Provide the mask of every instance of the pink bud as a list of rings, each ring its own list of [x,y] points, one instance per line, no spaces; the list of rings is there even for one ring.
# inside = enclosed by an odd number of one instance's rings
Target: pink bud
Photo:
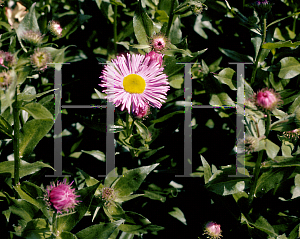
[[[62,214],[63,211],[69,212],[69,210],[71,210],[75,208],[75,207],[80,201],[76,200],[76,198],[81,196],[75,194],[75,189],[71,189],[71,186],[73,182],[70,184],[66,183],[66,179],[62,182],[58,182],[56,186],[53,182],[50,186],[47,187],[47,192],[46,199],[50,205],[54,207],[57,211],[57,212]]]
[[[256,93],[252,96],[252,100],[255,105],[263,110],[267,111],[271,111],[278,107],[282,104],[281,96],[272,89],[265,88]]]
[[[150,51],[152,52],[147,53],[145,58],[150,57],[150,59],[148,63],[149,66],[152,62],[158,62],[160,66],[162,65],[163,61],[163,54],[157,53],[154,51]]]
[[[150,44],[152,47],[154,51],[160,52],[164,50],[169,48],[170,42],[168,38],[163,34],[161,33],[157,33],[159,34],[154,34],[150,40]]]
[[[139,107],[137,112],[134,112],[134,114],[137,118],[141,119],[146,118],[150,111],[150,108],[148,104],[147,105],[146,103],[144,107]]]
[[[207,234],[209,237],[209,238],[213,239],[217,239],[221,237],[222,237],[221,232],[222,232],[219,224],[218,224],[214,222],[208,222],[205,227],[205,233],[203,234]]]

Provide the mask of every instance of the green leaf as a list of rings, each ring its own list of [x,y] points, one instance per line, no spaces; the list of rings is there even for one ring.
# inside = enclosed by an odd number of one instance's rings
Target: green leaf
[[[151,121],[151,124],[164,122],[166,120],[177,114],[185,113],[185,111],[176,111],[165,115],[158,119],[154,120]]]
[[[174,75],[168,78],[170,86],[176,89],[181,89],[182,85],[184,81],[183,74],[176,74],[178,75]]]
[[[280,60],[281,66],[278,76],[280,78],[286,79],[290,79],[300,74],[300,63],[293,57],[286,57]]]
[[[279,235],[275,233],[274,229],[263,216],[260,216],[253,225],[252,223],[252,225],[254,226],[258,229],[266,233],[270,236],[277,236]]]
[[[134,121],[135,126],[136,124],[138,134],[147,142],[149,142],[151,140],[150,133],[148,129],[142,122],[138,121]]]
[[[119,178],[113,183],[112,187],[114,190],[117,198],[127,196],[129,195],[138,189],[148,174],[155,168],[160,164],[152,164],[154,165],[146,166],[126,171],[123,175],[124,176]]]
[[[118,229],[124,232],[128,232],[136,235],[140,235],[140,233],[143,233],[144,234],[148,232],[148,230],[152,231],[156,231],[164,229],[163,228],[158,226],[152,225],[150,221],[146,218],[143,216],[139,214],[134,212],[126,211],[125,218],[125,223],[119,226]]]
[[[158,12],[156,13],[160,15],[155,18],[158,20],[158,21],[168,23],[169,17],[165,11],[163,10],[159,10],[155,11]]]
[[[231,90],[236,90],[236,87],[234,86],[232,82],[232,78],[235,73],[235,71],[233,69],[229,68],[225,68],[216,75],[213,76],[218,79],[220,82],[229,86]]]
[[[173,22],[170,30],[169,37],[170,41],[174,44],[175,44],[179,43],[182,39],[181,23],[180,18],[175,16],[175,19],[174,17]]]
[[[253,62],[253,58],[250,56],[248,56],[244,55],[232,50],[221,48],[219,46],[219,50],[228,57],[238,62]]]
[[[292,190],[292,196],[291,200],[292,199],[299,197],[300,197],[300,174],[297,174],[294,179],[295,183],[295,186]]]
[[[25,238],[42,239],[51,237],[52,233],[50,230],[50,229],[49,225],[45,219],[41,218],[37,218],[32,220],[27,223],[25,228],[22,233],[22,237]]]
[[[33,150],[41,139],[49,132],[52,127],[53,123],[54,123],[52,119],[32,119],[34,120],[27,121],[23,127],[21,132],[20,133],[20,144],[19,146],[20,156],[28,156]]]
[[[300,222],[299,224],[295,226],[295,227],[291,232],[289,235],[289,239],[298,239],[300,236]]]
[[[28,182],[24,181],[26,182],[22,182],[22,185],[18,185],[13,188],[17,191],[20,198],[32,204],[42,211],[48,220],[51,220],[51,214],[50,216],[48,209],[47,211],[47,206],[44,200],[43,201],[44,192],[37,186],[32,183]],[[23,189],[23,187],[26,191],[25,193],[22,189]]]
[[[94,157],[99,160],[105,162],[105,154],[102,152],[98,150],[86,151],[82,150],[82,152],[86,153],[93,156]]]
[[[20,178],[24,177],[24,176],[32,174],[36,172],[45,167],[46,167],[50,168],[54,170],[51,166],[42,162],[37,162],[31,163],[25,162],[27,161],[20,160],[20,170],[19,175],[20,173]],[[0,163],[0,174],[6,173],[10,173],[12,178],[14,178],[14,161],[6,161]]]
[[[29,203],[24,200],[20,199],[15,199],[9,198],[11,206],[9,206],[9,210],[14,214],[19,216],[21,218],[26,222],[27,222],[31,221],[38,210],[35,206]]]
[[[40,93],[36,94],[35,92],[35,88],[33,87],[27,87],[22,93],[18,94],[18,101],[22,101],[29,102],[36,98],[41,97],[41,96],[53,91],[57,90],[58,89],[53,89]]]
[[[64,231],[60,233],[59,236],[56,237],[56,239],[77,239],[77,237],[73,234],[70,232]]]
[[[118,178],[118,175],[117,168],[115,168],[110,172],[108,173],[104,181],[104,186],[107,187],[111,187],[111,186],[115,180],[119,179]]]
[[[202,163],[204,171],[204,176],[205,184],[207,184],[208,183],[210,178],[211,178],[212,174],[210,165],[208,163],[202,155],[200,155],[200,156]]]
[[[158,201],[164,202],[166,201],[166,197],[163,196],[159,194],[152,191],[150,191],[144,190],[144,195],[142,196],[147,197],[153,200],[160,200]]]
[[[144,194],[135,194],[127,196],[124,197],[120,197],[116,199],[115,198],[115,202],[119,202],[120,203],[127,201],[128,201],[137,197],[144,196]]]
[[[208,37],[204,30],[205,28],[210,30],[216,34],[217,35],[219,35],[219,33],[213,26],[210,21],[211,20],[201,20],[206,18],[202,16],[204,16],[205,15],[199,14],[196,19],[195,22],[194,26],[193,28],[195,32],[199,34],[199,35],[205,39],[208,39]]]
[[[185,64],[179,64],[177,63],[182,63],[191,62],[195,61],[197,57],[204,53],[208,49],[203,49],[205,50],[198,51],[190,54],[191,56],[192,57],[188,56],[182,58],[176,59],[175,56],[165,56],[164,59],[165,68],[164,69],[164,73],[170,77],[179,73],[185,66]],[[175,49],[175,51],[179,51],[178,50],[184,53],[185,55],[187,52],[187,51],[180,49]],[[167,50],[166,52],[168,52]]]
[[[141,2],[139,0],[137,8],[134,14],[133,21],[133,26],[135,35],[140,45],[148,45],[148,37],[150,37],[156,32],[158,32],[158,29],[155,24],[148,15],[142,7]]]
[[[260,140],[265,143],[265,146],[266,152],[269,158],[274,159],[277,155],[280,149],[280,147],[268,139],[262,139],[264,140]]]
[[[271,123],[270,129],[273,130],[284,132],[285,131],[289,131],[297,128],[297,127],[294,121],[294,114],[290,115],[288,115],[275,122],[272,125]]]
[[[210,98],[209,104],[212,106],[235,106],[235,104],[232,100],[228,95],[228,94],[224,92],[219,92],[221,93],[213,94],[211,96],[211,100]]]
[[[0,132],[1,132],[11,138],[13,138],[12,131],[13,133],[13,129],[9,123],[0,115]]]
[[[77,238],[80,239],[92,239],[99,238],[99,235],[101,235],[101,239],[106,239],[110,238],[110,235],[114,232],[116,228],[122,224],[125,220],[120,220],[112,223],[107,223],[103,224],[93,225],[82,230],[77,233],[76,234]]]
[[[123,4],[121,0],[110,0],[110,2],[112,5],[121,6],[125,8],[126,8],[126,5],[124,3]]]
[[[258,198],[259,197],[266,193],[270,190],[278,186],[280,183],[288,178],[294,169],[286,167],[282,168],[271,168],[267,171],[263,173],[262,174],[259,178],[255,189],[255,194]]]
[[[110,201],[107,205],[106,203],[103,208],[106,215],[111,219],[115,220],[117,219],[121,219],[125,217],[125,213],[120,204],[114,201]]]
[[[248,171],[244,168],[237,168],[238,172],[240,175],[244,175],[244,177],[240,177],[234,176],[237,172],[236,173],[236,168],[234,165],[233,167],[222,169],[224,170],[219,170],[215,173],[213,175],[205,186],[209,190],[217,194],[222,195],[224,196],[233,194],[244,191],[245,187],[247,181],[250,181],[250,179]]]
[[[299,156],[295,158],[296,157],[290,157],[278,156],[273,159],[274,160],[265,161],[262,165],[263,168],[267,168],[269,167],[274,168],[291,167],[300,167],[300,158]]]
[[[57,227],[58,231],[71,231],[74,226],[81,220],[87,211],[94,196],[95,192],[98,187],[100,183],[100,182],[92,186],[84,188],[76,192],[76,195],[80,195],[81,196],[77,199],[81,201],[77,207],[75,209],[75,213],[59,216],[57,219]]]
[[[284,41],[272,43],[271,42],[265,43],[262,45],[262,48],[267,49],[272,49],[284,47],[296,47],[300,45],[300,41],[292,43],[292,41],[290,40],[286,41]]]
[[[174,217],[180,221],[185,225],[187,225],[185,217],[183,213],[179,208],[175,207],[173,207],[173,209],[174,211],[169,212],[170,215]]]
[[[65,59],[64,54],[66,49],[72,46],[76,46],[74,45],[70,45],[66,47],[61,49],[57,49],[52,47],[44,47],[43,49],[49,52],[53,60],[52,63],[56,63],[55,65],[55,69],[57,70],[61,70],[62,66],[63,65],[58,63],[64,63],[65,61]]]
[[[53,116],[45,107],[38,103],[33,102],[31,103],[27,104],[24,106],[19,108],[26,111],[34,118],[37,119],[49,119],[53,120]]]

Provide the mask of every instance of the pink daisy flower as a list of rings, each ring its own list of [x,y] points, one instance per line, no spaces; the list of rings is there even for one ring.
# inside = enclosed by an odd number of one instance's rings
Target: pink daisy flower
[[[121,110],[127,109],[128,113],[132,112],[136,113],[140,112],[140,109],[144,109],[148,103],[150,106],[158,108],[162,107],[162,102],[165,102],[167,93],[170,87],[168,82],[167,75],[163,73],[163,69],[157,61],[151,61],[151,58],[144,55],[136,54],[131,55],[127,53],[127,59],[124,55],[116,57],[118,58],[113,60],[111,64],[107,64],[102,72],[102,76],[99,77],[102,79],[100,86],[106,88],[103,92],[107,94],[108,101],[113,102],[116,107],[121,106]]]
[[[66,183],[66,179],[65,178],[63,182],[58,182],[56,187],[54,183],[51,183],[53,184],[47,187],[47,195],[46,195],[48,203],[51,205],[56,209],[58,213],[63,213],[63,211],[70,212],[68,211],[74,209],[76,205],[81,201],[77,200],[76,199],[76,198],[81,196],[74,194],[75,189],[72,189],[71,186],[74,181],[71,182],[71,184]]]

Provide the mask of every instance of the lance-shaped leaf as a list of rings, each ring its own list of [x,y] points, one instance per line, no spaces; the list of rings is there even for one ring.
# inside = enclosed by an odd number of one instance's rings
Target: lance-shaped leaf
[[[78,239],[96,239],[94,238],[108,239],[113,232],[114,232],[116,228],[122,224],[125,220],[121,220],[111,223],[101,224],[93,225],[82,230],[75,234]],[[101,237],[98,236],[101,235]]]
[[[125,197],[129,195],[138,189],[146,177],[153,169],[159,165],[160,164],[152,164],[154,165],[146,166],[126,171],[123,175],[124,176],[119,178],[113,183],[112,188],[113,188],[115,192],[116,198],[120,198]]]
[[[32,102],[22,107],[19,108],[22,109],[28,112],[33,118],[38,119],[49,119],[53,120],[53,116],[45,107],[38,103]]]
[[[286,41],[282,41],[273,43],[272,42],[264,43],[262,46],[262,48],[267,49],[272,49],[284,47],[296,47],[300,45],[300,41],[294,42],[294,43],[290,40]]]
[[[135,35],[140,45],[148,45],[148,37],[150,37],[156,32],[158,32],[158,28],[145,11],[142,7],[141,2],[139,0],[138,5],[133,18],[133,26]]]
[[[32,119],[34,120],[27,121],[23,127],[21,132],[20,135],[20,143],[19,148],[20,156],[28,156],[33,150],[41,139],[49,132],[52,127],[53,123],[54,123],[52,119]]]
[[[20,173],[20,178],[34,173],[45,167],[46,167],[50,168],[54,170],[51,166],[42,162],[37,162],[31,163],[25,162],[27,161],[20,160],[20,170],[19,175]],[[12,178],[14,178],[14,161],[6,161],[0,163],[0,174],[10,173]]]

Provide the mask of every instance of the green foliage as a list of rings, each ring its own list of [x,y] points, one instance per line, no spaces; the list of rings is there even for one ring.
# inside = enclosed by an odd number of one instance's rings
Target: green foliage
[[[12,1],[4,2],[0,17],[0,172],[1,238],[49,238],[74,239],[86,238],[135,239],[149,233],[146,237],[171,238],[185,238],[187,230],[191,238],[200,238],[208,221],[220,224],[223,238],[300,238],[298,199],[300,195],[299,141],[300,73],[299,2],[288,0],[259,5],[246,1],[221,1],[145,0],[133,1],[111,0],[79,1],[36,1],[26,0],[11,6]],[[163,54],[163,73],[167,75],[170,88],[160,109],[152,107],[142,119],[115,106],[113,122],[108,122],[106,95],[101,87],[96,88],[104,65],[122,54],[146,54],[153,50],[151,39],[155,33],[168,39],[167,49],[156,52]],[[49,202],[47,191],[51,182],[59,179],[44,177],[53,171],[59,175],[70,175],[73,181],[72,186],[79,200],[74,210],[60,214]],[[264,88],[273,88],[278,94],[278,105],[267,111],[257,100],[258,92]],[[62,141],[61,161],[53,158],[53,141],[59,137]],[[47,25],[52,20],[57,20],[61,34],[51,35]],[[62,132],[58,134],[54,131],[54,124],[60,113],[62,121]],[[42,51],[50,55],[52,60],[39,67],[44,58],[35,54]],[[58,73],[62,76],[62,92],[54,83]],[[191,95],[187,100],[185,95],[188,79],[192,84]],[[191,65],[191,79],[187,78],[186,65]],[[31,42],[25,39],[26,32],[37,40]],[[186,142],[191,142],[192,152],[187,152]],[[187,127],[191,128],[192,135],[186,133]],[[185,176],[177,178],[184,170]],[[57,167],[61,163],[63,170]]]

